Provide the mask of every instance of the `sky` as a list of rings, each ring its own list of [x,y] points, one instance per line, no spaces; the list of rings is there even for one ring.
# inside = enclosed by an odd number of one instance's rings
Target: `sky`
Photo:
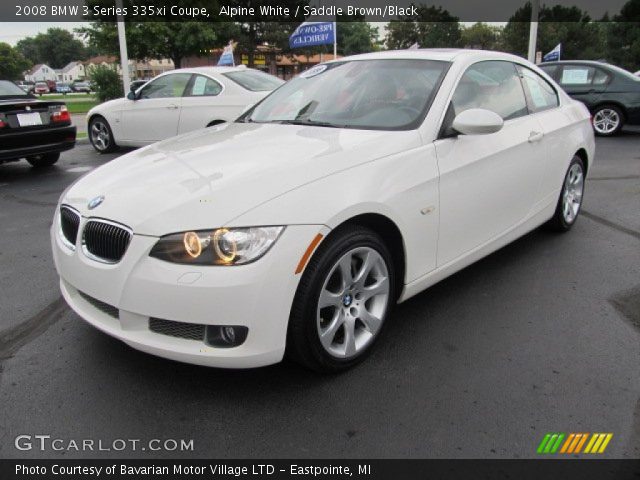
[[[3,22],[0,32],[0,42],[4,42],[14,46],[20,39],[31,36],[34,36],[41,32],[44,33],[50,28],[54,27],[63,28],[73,31],[76,28],[87,25],[86,21],[77,23],[69,22]]]

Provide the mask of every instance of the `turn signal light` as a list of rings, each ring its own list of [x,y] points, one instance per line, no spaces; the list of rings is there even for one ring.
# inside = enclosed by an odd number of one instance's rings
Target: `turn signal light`
[[[0,128],[4,128],[7,124],[2,120],[0,120]]]
[[[52,123],[53,122],[70,122],[71,120],[70,115],[66,106],[62,105],[59,110],[53,112],[51,116]]]

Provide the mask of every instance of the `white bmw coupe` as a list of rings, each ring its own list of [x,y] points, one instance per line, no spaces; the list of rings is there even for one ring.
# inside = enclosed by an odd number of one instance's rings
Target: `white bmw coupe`
[[[113,151],[119,146],[140,147],[184,133],[234,120],[248,107],[258,102],[269,93],[284,83],[281,79],[258,70],[237,67],[202,67],[173,70],[160,75],[138,88],[130,92],[126,98],[116,99],[100,104],[87,113],[88,137],[95,150],[101,153]]]
[[[573,227],[581,207],[586,176],[594,160],[594,141],[588,109],[567,96],[543,71],[519,57],[493,52],[454,50],[406,50],[360,55],[316,66],[282,86],[233,123],[193,132],[131,152],[93,171],[63,192],[50,233],[62,294],[71,307],[90,324],[140,350],[179,361],[229,368],[255,367],[279,362],[285,354],[318,371],[340,371],[365,358],[387,324],[394,323],[390,308],[544,223],[563,232]]]

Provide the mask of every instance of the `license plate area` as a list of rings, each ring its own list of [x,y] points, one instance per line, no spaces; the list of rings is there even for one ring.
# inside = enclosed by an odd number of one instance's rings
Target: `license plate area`
[[[20,127],[35,126],[42,125],[42,119],[39,113],[25,113],[17,114],[18,123]]]

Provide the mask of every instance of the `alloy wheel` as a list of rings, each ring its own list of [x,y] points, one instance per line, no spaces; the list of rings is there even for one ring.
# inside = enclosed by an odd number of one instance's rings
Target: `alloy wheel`
[[[97,120],[92,123],[91,128],[91,139],[94,146],[100,151],[104,151],[108,149],[111,141],[110,136],[109,130],[107,126],[102,120]]]
[[[380,331],[390,297],[390,285],[388,268],[382,256],[371,247],[357,247],[347,252],[332,266],[322,286],[317,307],[317,332],[323,348],[332,356],[348,360],[356,356],[366,348]]]
[[[579,212],[582,200],[584,187],[584,176],[582,166],[575,162],[570,168],[565,179],[563,194],[563,201],[562,205],[564,221],[568,224],[573,223]]]
[[[619,113],[615,110],[610,108],[603,108],[596,112],[593,118],[593,126],[597,133],[605,135],[609,134],[617,130],[621,121]]]

